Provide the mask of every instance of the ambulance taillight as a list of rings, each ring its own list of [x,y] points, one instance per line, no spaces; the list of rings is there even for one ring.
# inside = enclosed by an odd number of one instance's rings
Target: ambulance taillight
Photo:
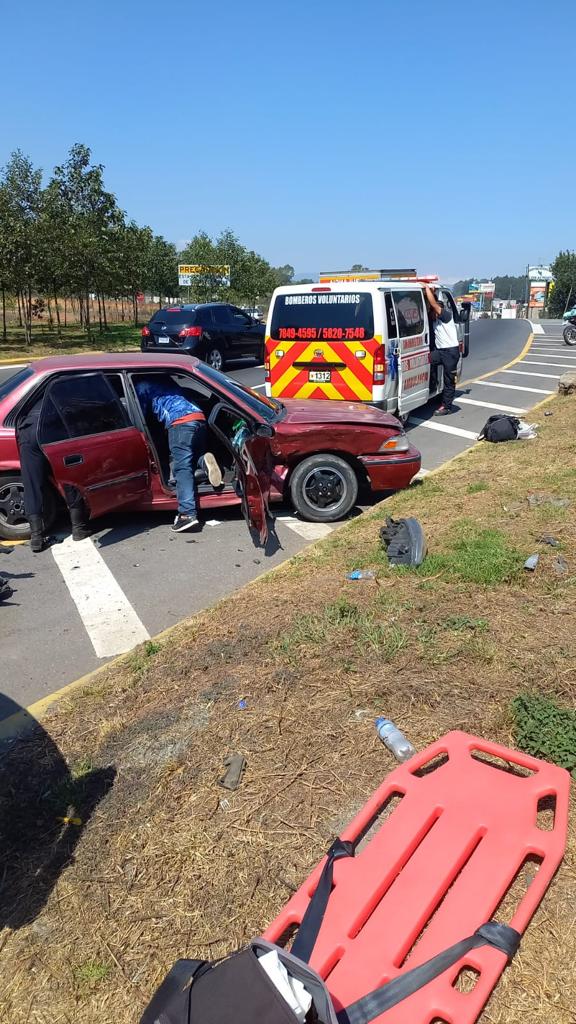
[[[271,380],[271,367],[270,352],[266,343],[265,350],[264,366],[265,372],[265,383],[269,384]]]
[[[374,356],[373,377],[374,382],[382,382],[385,380],[386,372],[386,364],[385,349],[383,345],[379,345],[376,349]]]

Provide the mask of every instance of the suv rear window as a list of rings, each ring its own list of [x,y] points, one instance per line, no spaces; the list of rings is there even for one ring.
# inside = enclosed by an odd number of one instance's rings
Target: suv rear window
[[[196,311],[188,309],[179,309],[177,310],[160,310],[155,314],[150,322],[156,324],[161,324],[163,323],[168,325],[181,324],[191,325],[195,323]]]
[[[313,341],[364,340],[372,338],[374,334],[374,323],[372,297],[370,293],[334,291],[328,292],[286,294],[277,296],[274,305],[271,327],[271,335],[274,340],[306,340]]]

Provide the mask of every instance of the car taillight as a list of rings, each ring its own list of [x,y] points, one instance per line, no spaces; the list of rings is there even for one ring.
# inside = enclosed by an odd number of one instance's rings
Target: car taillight
[[[270,355],[266,352],[264,361],[265,375],[265,383],[270,383],[271,378],[270,373],[271,375],[271,368]]]
[[[146,326],[144,326],[141,331],[141,336],[143,337],[147,337],[151,335],[150,329]]]
[[[379,345],[376,350],[374,356],[373,378],[374,382],[382,382],[385,380],[386,372],[386,365],[385,350],[383,345]]]
[[[198,326],[194,326],[185,328],[180,331],[178,336],[182,338],[187,337],[193,336],[198,337],[202,335],[202,327]]]

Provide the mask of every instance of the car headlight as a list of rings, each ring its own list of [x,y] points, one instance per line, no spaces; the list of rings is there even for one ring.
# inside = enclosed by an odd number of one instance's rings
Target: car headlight
[[[409,450],[410,445],[409,440],[405,432],[402,432],[392,436],[382,443],[379,449],[379,452],[386,452],[390,451],[399,452],[405,452]]]

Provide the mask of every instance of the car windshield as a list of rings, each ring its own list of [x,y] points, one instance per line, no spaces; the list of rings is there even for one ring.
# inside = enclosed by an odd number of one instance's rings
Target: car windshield
[[[271,423],[275,421],[284,408],[283,403],[259,394],[251,388],[247,387],[206,365],[197,368],[197,373],[209,381],[218,391],[231,394],[248,407],[258,416]]]
[[[29,367],[25,367],[13,373],[5,380],[0,383],[0,400],[4,398],[20,385],[24,381],[33,376],[33,370]]]
[[[196,313],[196,309],[187,309],[177,308],[179,309],[161,310],[156,313],[149,323],[155,325],[165,324],[170,326],[183,323],[190,324],[194,324]]]

